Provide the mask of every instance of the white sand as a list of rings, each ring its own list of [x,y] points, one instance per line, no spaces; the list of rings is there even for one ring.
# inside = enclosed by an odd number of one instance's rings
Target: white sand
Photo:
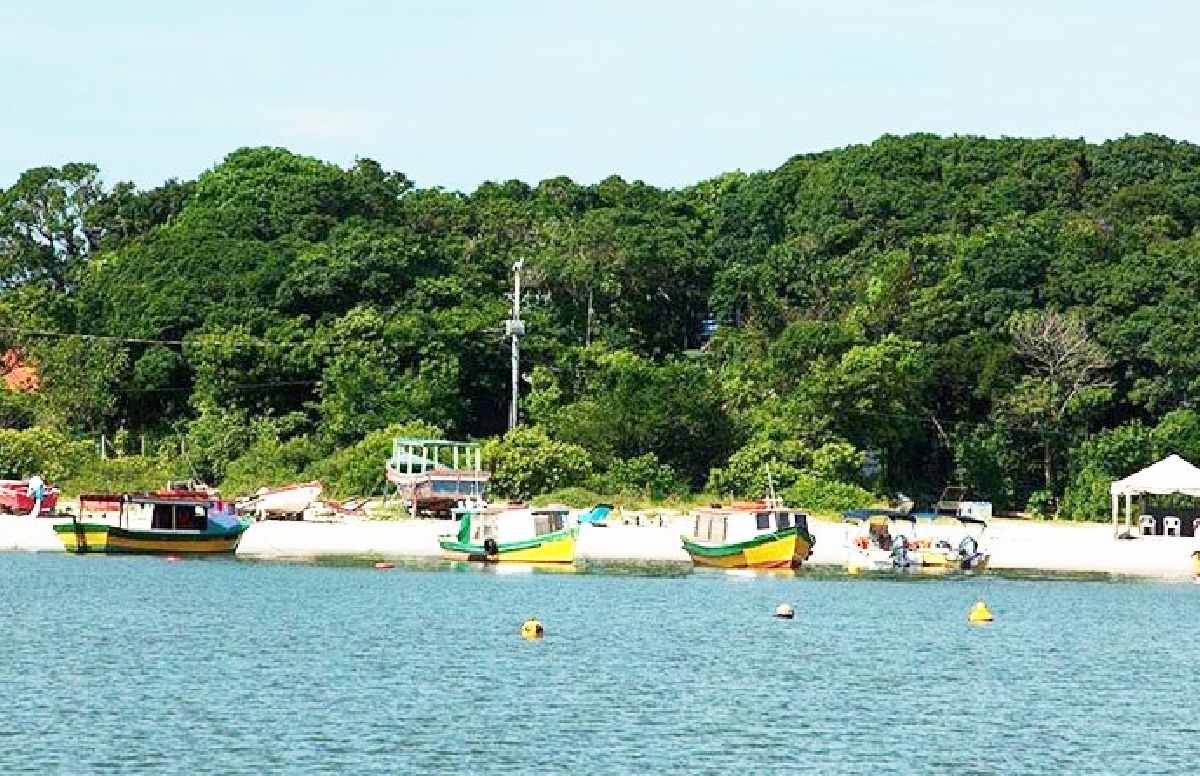
[[[1043,571],[1094,572],[1180,578],[1193,576],[1192,551],[1200,546],[1196,540],[1171,537],[1149,537],[1132,540],[1114,540],[1109,524],[1052,523],[997,519],[991,522],[980,546],[992,555],[991,568]],[[264,558],[313,557],[339,555],[433,558],[441,556],[436,537],[455,532],[456,523],[446,520],[402,520],[392,521],[298,522],[272,521],[254,523],[245,534],[236,553],[240,556]],[[679,540],[688,520],[668,517],[663,524],[583,526],[577,546],[577,557],[587,562],[689,562]],[[53,531],[54,519],[4,516],[0,518],[0,550],[31,551],[63,551],[63,546]],[[841,566],[845,560],[846,529],[842,523],[812,519],[809,525],[817,541],[810,564]]]

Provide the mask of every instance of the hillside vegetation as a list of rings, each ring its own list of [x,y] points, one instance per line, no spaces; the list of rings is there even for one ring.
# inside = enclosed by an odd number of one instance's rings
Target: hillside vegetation
[[[126,487],[133,481],[189,472],[237,491],[318,475],[339,492],[378,491],[390,435],[404,431],[484,440],[499,491],[522,497],[568,487],[663,498],[699,491],[750,496],[762,493],[764,467],[799,506],[835,508],[897,490],[927,498],[956,476],[1001,507],[1083,518],[1104,517],[1107,480],[1173,451],[1200,460],[1200,419],[1189,403],[1200,390],[1200,147],[1150,135],[1103,143],[915,135],[793,158],[772,172],[727,174],[673,191],[613,177],[588,187],[564,178],[484,184],[470,195],[424,188],[366,158],[347,169],[275,148],[242,148],[193,181],[171,180],[152,190],[103,183],[99,169],[83,162],[29,170],[0,195],[0,335],[8,369],[21,359],[40,370],[38,391],[0,391],[0,474],[19,477],[37,467],[79,487]],[[526,259],[523,426],[506,436],[509,361],[503,333],[514,260]],[[97,462],[93,443],[103,432],[124,457]],[[718,323],[714,337],[703,337],[706,318]]]

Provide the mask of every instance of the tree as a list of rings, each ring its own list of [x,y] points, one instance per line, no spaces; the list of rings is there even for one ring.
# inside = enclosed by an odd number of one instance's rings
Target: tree
[[[1044,483],[1047,490],[1053,490],[1055,483],[1053,465],[1056,448],[1060,446],[1066,419],[1107,397],[1113,384],[1102,376],[1111,362],[1105,350],[1090,338],[1083,320],[1079,316],[1048,310],[1014,316],[1011,326],[1013,346],[1017,354],[1027,363],[1031,373],[1022,377],[1007,403],[1015,414],[1029,419],[1038,425],[1042,434]]]
[[[6,285],[47,280],[56,291],[69,291],[72,272],[83,263],[99,242],[101,231],[91,215],[104,194],[97,166],[87,163],[69,163],[60,167],[35,167],[22,174],[14,185],[0,196],[0,279]]]

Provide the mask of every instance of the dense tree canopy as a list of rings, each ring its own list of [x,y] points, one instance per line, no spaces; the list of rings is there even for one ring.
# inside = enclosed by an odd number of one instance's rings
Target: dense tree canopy
[[[911,135],[791,159],[774,171],[726,174],[676,191],[611,177],[591,186],[565,179],[487,183],[469,195],[415,187],[406,176],[364,159],[346,169],[276,148],[239,149],[194,181],[171,180],[145,191],[123,182],[107,187],[94,164],[32,168],[0,193],[0,335],[4,349],[40,367],[43,387],[33,397],[5,394],[0,417],[7,426],[43,425],[76,437],[121,429],[158,440],[193,438],[205,471],[217,477],[247,448],[285,451],[293,474],[395,424],[428,424],[459,438],[492,438],[495,461],[514,461],[507,476],[524,496],[535,481],[556,485],[634,482],[656,492],[705,487],[752,494],[767,467],[818,501],[821,482],[840,483],[834,503],[858,486],[930,495],[956,474],[1004,508],[1036,507],[1096,518],[1096,483],[1144,461],[1146,450],[1187,452],[1200,436],[1191,406],[1200,390],[1200,276],[1200,147],[1149,134],[1104,143]],[[505,440],[508,368],[502,323],[510,303],[510,266],[526,259],[525,420],[532,430]],[[523,472],[522,450],[574,451],[570,477]],[[882,471],[860,469],[868,451]],[[217,433],[222,424],[245,426],[236,434]],[[252,479],[252,461],[231,468]]]

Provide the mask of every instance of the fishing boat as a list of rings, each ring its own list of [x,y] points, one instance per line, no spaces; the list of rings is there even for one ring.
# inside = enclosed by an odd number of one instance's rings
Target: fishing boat
[[[27,515],[32,514],[37,502],[35,496],[30,492],[30,480],[0,480],[0,513]],[[40,508],[41,513],[49,513],[55,510],[60,493],[59,489],[48,486],[43,486],[43,496]]]
[[[781,569],[798,568],[811,554],[815,541],[808,528],[807,515],[801,511],[784,507],[777,498],[770,497],[764,501],[734,503],[729,506],[715,505],[692,512],[692,535],[682,537],[683,546],[696,566],[730,569]]]
[[[451,560],[465,560],[485,562],[573,563],[578,528],[566,507],[530,508],[519,504],[493,505],[475,503],[464,505],[453,510],[459,521],[457,534],[439,537],[439,543],[444,557]]]
[[[407,438],[394,438],[392,455],[385,464],[385,476],[412,514],[449,514],[456,505],[466,500],[481,500],[491,473],[482,470],[480,445],[436,439]]]
[[[78,553],[136,554],[206,554],[233,553],[249,523],[238,519],[231,505],[217,498],[208,490],[174,490],[169,488],[150,494],[88,494],[80,496],[80,512],[69,521],[55,523],[54,530],[68,551]]]

